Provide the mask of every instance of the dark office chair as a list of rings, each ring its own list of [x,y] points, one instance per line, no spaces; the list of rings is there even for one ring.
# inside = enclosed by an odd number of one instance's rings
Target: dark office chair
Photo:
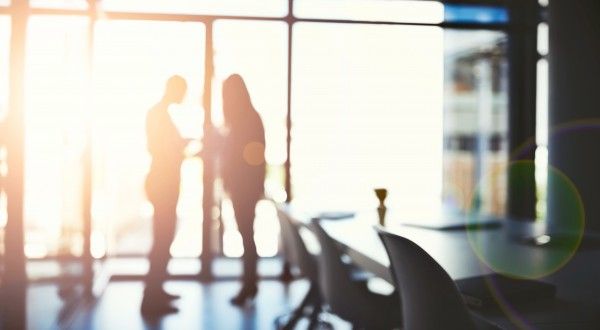
[[[480,329],[498,329],[497,327],[472,314],[468,311],[454,282],[442,267],[426,252],[416,244],[409,240],[377,228],[378,233],[388,253],[391,265],[391,270],[402,301],[402,310],[404,322],[403,328],[413,330],[433,330],[442,329],[457,330]]]
[[[280,329],[293,329],[297,322],[303,317],[310,316],[309,330],[319,323],[319,316],[322,310],[322,300],[318,283],[318,271],[316,258],[308,250],[299,232],[299,228],[288,216],[285,212],[278,210],[278,216],[280,224],[284,255],[291,266],[299,270],[300,275],[308,279],[309,283],[309,290],[299,306],[292,312],[290,317],[285,325],[280,325],[280,317],[276,321],[276,326]],[[329,325],[323,322],[323,326]],[[311,314],[306,314],[308,310]]]
[[[331,312],[352,323],[355,328],[376,329],[388,329],[399,328],[401,324],[401,309],[397,294],[383,295],[372,292],[367,288],[366,281],[357,281],[353,276],[352,267],[342,261],[343,255],[340,247],[322,228],[318,219],[312,219],[311,228],[315,233],[321,246],[321,254],[317,257],[319,269],[319,283],[324,300],[329,305]]]

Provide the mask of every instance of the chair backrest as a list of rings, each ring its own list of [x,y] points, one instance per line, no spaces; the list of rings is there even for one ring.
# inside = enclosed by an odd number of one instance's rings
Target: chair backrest
[[[349,320],[353,320],[361,313],[365,306],[360,304],[365,303],[363,298],[356,295],[356,290],[355,285],[352,281],[352,277],[350,267],[342,261],[343,254],[340,248],[336,243],[325,231],[321,226],[319,219],[312,219],[311,227],[321,246],[321,252],[317,259],[319,270],[319,282],[324,299],[331,308],[332,312],[345,319]]]
[[[473,321],[454,282],[447,273],[431,256],[415,243],[403,237],[378,229],[378,233],[384,244],[390,259],[392,273],[401,297],[403,313],[404,328],[414,330],[455,329],[476,329]]]
[[[300,228],[284,211],[277,209],[281,232],[282,242],[285,255],[288,262],[299,269],[302,276],[306,277],[311,281],[318,282],[318,273],[316,257],[309,252],[299,232]]]

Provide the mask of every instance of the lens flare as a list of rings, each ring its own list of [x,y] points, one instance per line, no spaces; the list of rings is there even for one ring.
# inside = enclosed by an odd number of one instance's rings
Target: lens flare
[[[499,274],[518,279],[541,279],[559,271],[572,259],[581,244],[585,228],[585,209],[578,189],[567,175],[558,169],[548,164],[546,147],[537,145],[534,137],[511,153],[511,159],[523,159],[535,152],[536,161],[522,160],[513,162],[504,168],[497,168],[486,174],[480,182],[475,190],[467,219],[469,223],[467,235],[471,247],[481,262],[482,267],[490,269]],[[534,222],[513,222],[506,230],[500,231],[480,230],[476,222],[481,216],[481,205],[479,198],[486,182],[498,181],[501,176],[508,178],[508,184],[517,192],[531,189],[527,181],[535,177],[538,202],[537,209],[538,219]],[[493,278],[487,278],[486,283],[498,306],[506,317],[519,329],[535,329],[519,311],[519,307],[510,303]],[[596,119],[566,123],[549,130],[549,140],[559,139],[567,135],[583,132],[596,131],[600,128],[600,120]],[[549,196],[553,207],[545,207]]]
[[[477,225],[477,220],[482,216],[478,211],[476,199],[467,218],[469,224],[467,234],[469,241],[474,252],[485,265],[497,273],[516,278],[537,279],[553,274],[565,265],[573,256],[577,250],[582,240],[585,224],[585,217],[583,204],[577,189],[568,177],[558,169],[548,166],[548,181],[553,183],[554,195],[559,198],[562,206],[559,214],[550,215],[550,218],[537,220],[533,223],[529,222],[517,222],[511,223],[509,228],[501,233],[497,231],[482,230]],[[496,171],[490,175],[504,175],[510,171],[509,180],[519,180],[532,176],[535,170],[535,163],[531,161],[519,161],[509,164],[508,168]],[[508,182],[514,186],[519,187],[522,182]]]

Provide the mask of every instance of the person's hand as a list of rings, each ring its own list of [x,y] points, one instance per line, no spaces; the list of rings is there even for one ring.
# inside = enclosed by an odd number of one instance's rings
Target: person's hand
[[[194,139],[188,139],[188,142],[184,149],[184,156],[188,158],[195,157],[201,157],[203,146],[202,142],[200,140]]]
[[[200,156],[201,157],[208,154],[213,154],[217,152],[221,149],[223,142],[223,136],[217,129],[213,128],[206,131],[204,136],[202,140],[203,149]]]

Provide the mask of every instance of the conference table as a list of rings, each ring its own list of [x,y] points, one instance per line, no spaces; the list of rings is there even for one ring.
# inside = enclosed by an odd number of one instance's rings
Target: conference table
[[[582,235],[580,240],[563,242],[560,247],[528,239],[544,232],[543,223],[508,220],[503,220],[500,225],[475,229],[464,228],[449,230],[439,230],[403,225],[401,215],[388,211],[385,217],[385,230],[412,240],[433,257],[447,272],[454,281],[477,276],[499,273],[512,277],[533,279],[554,284],[557,290],[555,299],[535,300],[522,304],[510,304],[497,292],[497,303],[495,308],[471,309],[474,313],[504,329],[600,329],[600,246],[598,236],[593,234]],[[327,233],[340,244],[355,265],[393,284],[387,253],[374,228],[380,222],[376,210],[367,210],[339,217],[322,216],[326,213],[291,203],[277,206],[299,225],[308,225],[313,218],[321,218],[320,222]]]

